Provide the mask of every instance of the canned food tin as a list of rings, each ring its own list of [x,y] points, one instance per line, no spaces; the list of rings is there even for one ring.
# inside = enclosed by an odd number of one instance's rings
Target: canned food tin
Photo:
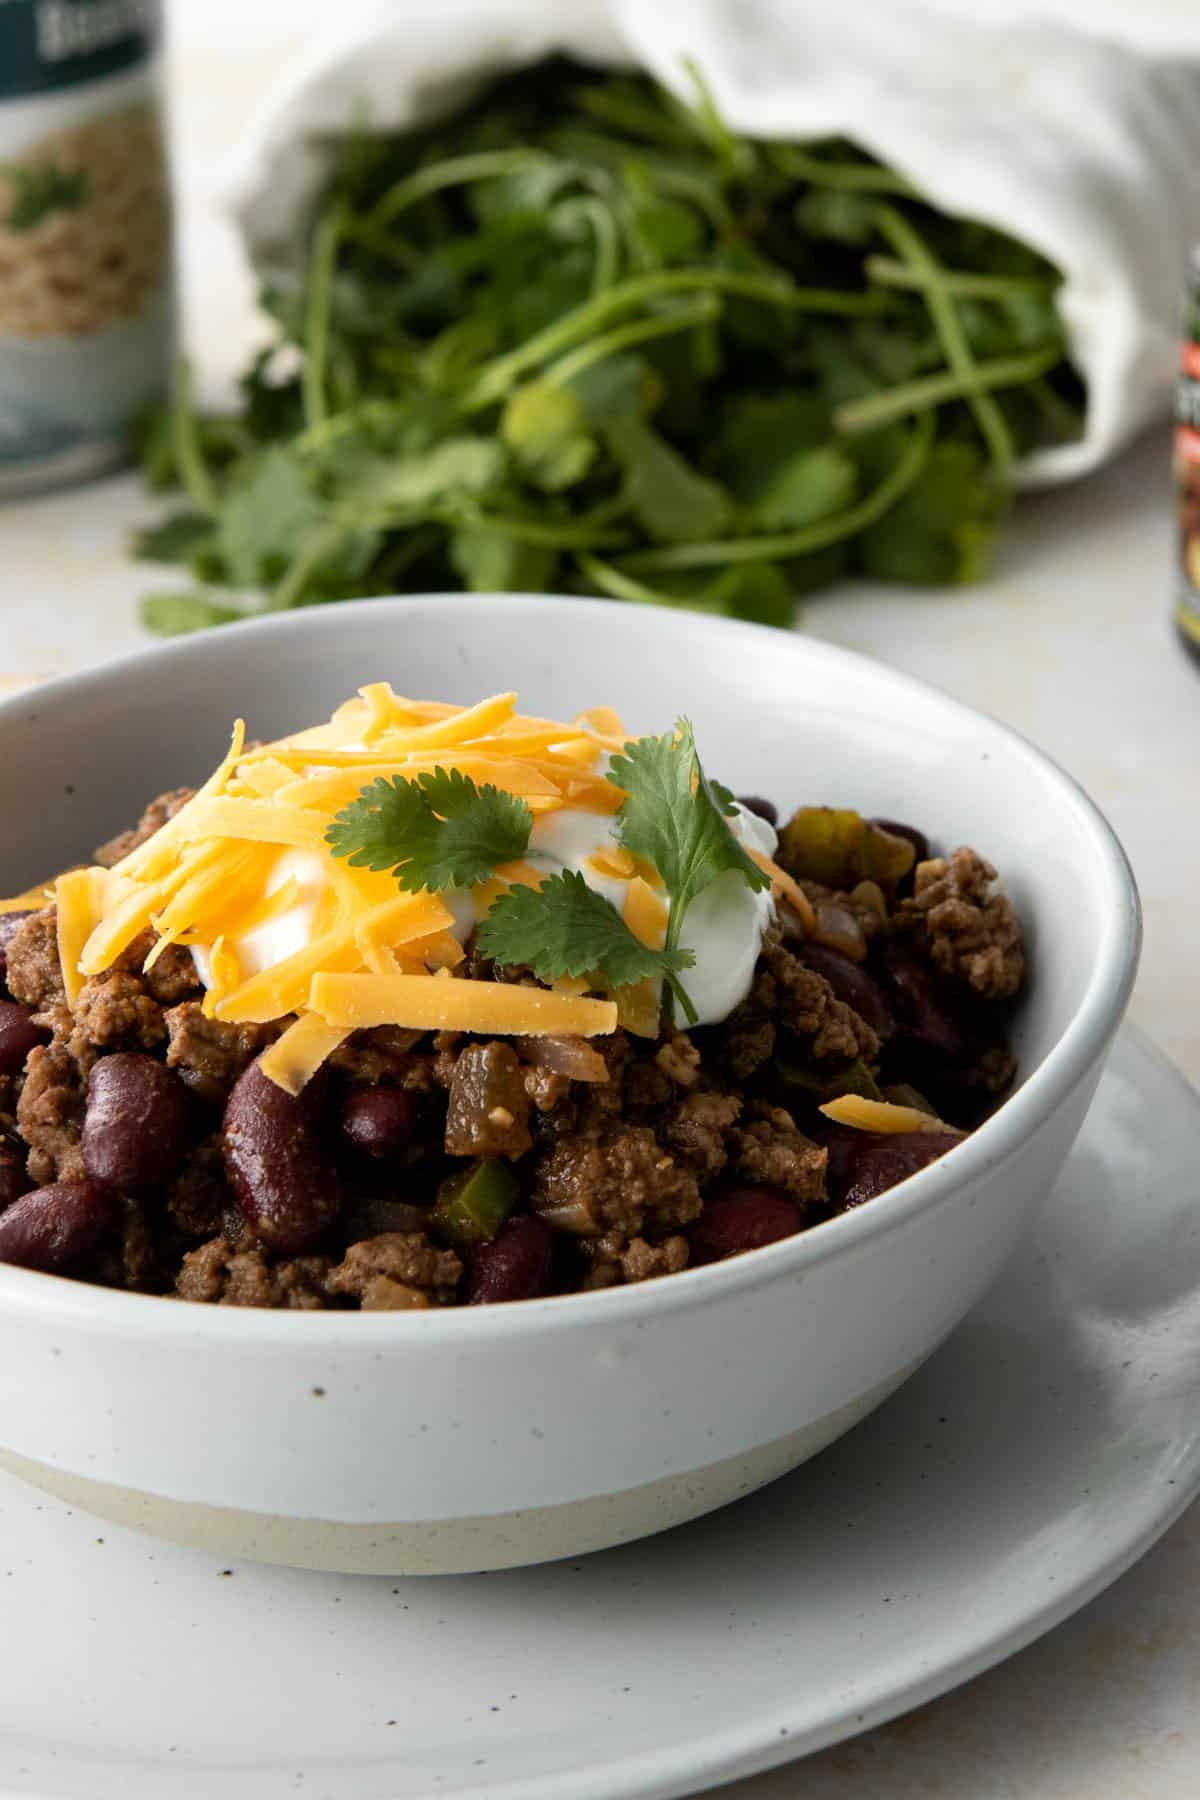
[[[158,0],[0,0],[0,494],[24,491],[96,473],[126,456],[130,421],[166,386],[174,338],[170,209],[160,101],[159,65],[161,18]]]
[[[1178,559],[1175,601],[1176,623],[1187,645],[1200,655],[1200,250],[1196,250],[1190,261],[1175,410],[1174,465]]]

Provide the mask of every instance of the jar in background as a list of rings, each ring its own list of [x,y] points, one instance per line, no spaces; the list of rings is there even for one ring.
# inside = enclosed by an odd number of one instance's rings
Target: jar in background
[[[1200,659],[1200,247],[1190,258],[1175,411],[1174,474],[1176,505],[1177,552],[1175,620],[1186,647]]]
[[[0,0],[0,495],[24,492],[96,473],[125,459],[132,419],[166,389],[173,352],[174,322],[170,204],[160,99],[161,10],[158,0]]]

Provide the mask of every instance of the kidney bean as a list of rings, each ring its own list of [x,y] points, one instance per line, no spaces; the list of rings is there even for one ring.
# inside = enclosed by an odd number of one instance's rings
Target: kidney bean
[[[0,1214],[30,1189],[31,1184],[27,1174],[24,1158],[14,1146],[0,1146]]]
[[[951,1132],[919,1131],[905,1134],[859,1134],[862,1143],[849,1154],[849,1181],[840,1197],[840,1205],[847,1210],[863,1204],[935,1161],[964,1139]]]
[[[688,1230],[692,1263],[708,1263],[757,1248],[799,1232],[801,1225],[799,1206],[779,1188],[746,1185],[719,1192],[707,1198],[704,1211]]]
[[[31,1048],[48,1041],[48,1034],[33,1024],[31,1016],[24,1007],[12,1001],[0,1000],[0,1074],[6,1075],[20,1073]]]
[[[838,1125],[819,1116],[805,1127],[815,1141],[827,1150],[826,1186],[830,1202],[840,1207],[850,1183],[852,1160],[861,1143],[864,1134],[855,1128]]]
[[[410,1147],[418,1137],[420,1107],[417,1096],[407,1090],[396,1088],[366,1088],[353,1091],[343,1101],[340,1118],[341,1132],[355,1149],[376,1157],[386,1156]]]
[[[902,838],[913,846],[917,863],[929,860],[930,850],[928,838],[922,831],[908,824],[885,818],[875,818],[869,822],[893,836]]]
[[[758,796],[738,796],[738,803],[748,811],[755,814],[774,827],[778,822],[778,810],[775,804],[771,801]]]
[[[464,1298],[467,1304],[499,1303],[536,1297],[544,1292],[550,1279],[553,1254],[553,1232],[533,1214],[509,1218],[492,1239],[478,1246],[472,1256],[466,1282]]]
[[[0,985],[5,984],[7,977],[7,948],[20,925],[33,915],[31,911],[18,911],[0,915]]]
[[[91,1070],[81,1144],[84,1166],[89,1178],[114,1188],[138,1190],[163,1183],[178,1167],[186,1146],[187,1104],[185,1090],[171,1071],[153,1056],[131,1052],[121,1052],[102,1058]]]
[[[66,1180],[28,1192],[0,1214],[0,1261],[44,1272],[60,1272],[80,1260],[113,1222],[117,1201],[109,1190],[90,1180]]]
[[[938,982],[934,972],[902,946],[892,943],[884,951],[883,971],[893,1007],[907,1034],[920,1040],[927,1048],[953,1061],[965,1055],[967,1035],[959,1015],[960,1010]]]
[[[312,1250],[341,1210],[342,1198],[337,1176],[321,1142],[309,1090],[299,1097],[289,1095],[263,1074],[256,1060],[238,1079],[227,1102],[223,1124],[226,1171],[245,1219],[268,1246],[291,1256]]]
[[[895,1032],[895,1021],[877,981],[864,967],[841,953],[826,946],[807,941],[797,946],[797,953],[806,966],[825,978],[837,998],[852,1007],[884,1042]]]

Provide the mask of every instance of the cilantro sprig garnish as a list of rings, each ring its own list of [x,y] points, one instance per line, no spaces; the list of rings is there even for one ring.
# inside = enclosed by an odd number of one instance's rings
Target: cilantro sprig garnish
[[[671,902],[665,949],[668,953],[678,947],[686,913],[693,900],[727,871],[739,874],[754,892],[769,888],[769,878],[747,854],[727,824],[735,805],[729,790],[708,779],[699,760],[691,722],[681,717],[672,733],[630,741],[611,761],[607,779],[626,791],[616,822],[621,843],[629,852],[648,859],[660,874]]]
[[[482,953],[501,965],[527,967],[542,981],[587,975],[612,990],[652,977],[663,979],[690,1024],[697,1021],[697,1012],[679,975],[696,964],[694,953],[679,941],[690,904],[723,874],[736,873],[753,892],[769,887],[769,878],[744,851],[728,823],[736,807],[730,791],[707,777],[699,759],[691,722],[681,717],[671,733],[629,741],[611,761],[606,778],[624,792],[615,827],[623,848],[653,864],[671,903],[664,946],[646,946],[631,931],[613,905],[572,870],[553,875],[535,888],[519,885],[496,899],[478,930]],[[336,815],[326,837],[334,853],[354,866],[392,872],[404,891],[474,885],[490,877],[500,865],[526,855],[534,819],[524,800],[489,785],[479,787],[459,770],[438,768],[410,779],[378,779]]]
[[[582,875],[570,870],[544,880],[539,888],[515,887],[495,901],[480,927],[478,939],[482,952],[501,964],[527,967],[542,981],[564,976],[594,976],[611,989],[629,985],[650,977],[664,977],[690,1017],[695,1016],[677,973],[694,965],[694,954],[686,948],[658,949],[646,946],[633,934],[610,902],[590,887]]]
[[[534,817],[524,800],[489,784],[479,787],[459,770],[439,768],[408,778],[381,778],[365,787],[357,799],[338,812],[325,837],[335,855],[358,867],[392,872],[402,891],[439,891],[453,885],[469,886],[488,878],[500,864],[522,857],[528,847]]]
[[[729,790],[707,777],[699,760],[691,722],[680,718],[671,733],[631,741],[611,761],[606,778],[625,792],[615,823],[622,846],[653,864],[665,886],[671,907],[663,948],[648,948],[635,938],[611,905],[578,875],[556,876],[536,890],[515,891],[498,899],[480,930],[481,947],[498,962],[527,965],[541,979],[592,973],[616,987],[653,975],[663,977],[690,1024],[698,1015],[678,974],[695,964],[694,954],[680,943],[685,917],[692,901],[722,875],[733,871],[755,892],[769,888],[769,878],[746,853],[728,825],[736,806]]]

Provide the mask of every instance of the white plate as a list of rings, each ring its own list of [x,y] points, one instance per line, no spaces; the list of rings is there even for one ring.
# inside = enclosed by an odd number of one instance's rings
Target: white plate
[[[809,1466],[738,1505],[660,1538],[577,1562],[496,1575],[407,1582],[326,1576],[246,1564],[231,1568],[89,1519],[6,1478],[0,1481],[0,1588],[7,1662],[0,1690],[0,1794],[25,1800],[402,1800],[410,1795],[488,1795],[510,1800],[589,1800],[680,1795],[828,1744],[928,1699],[1028,1643],[1112,1581],[1167,1527],[1200,1485],[1200,1229],[1195,1172],[1200,1100],[1167,1064],[1128,1032],[1120,1039],[1087,1125],[1034,1238],[986,1301],[887,1406]]]

